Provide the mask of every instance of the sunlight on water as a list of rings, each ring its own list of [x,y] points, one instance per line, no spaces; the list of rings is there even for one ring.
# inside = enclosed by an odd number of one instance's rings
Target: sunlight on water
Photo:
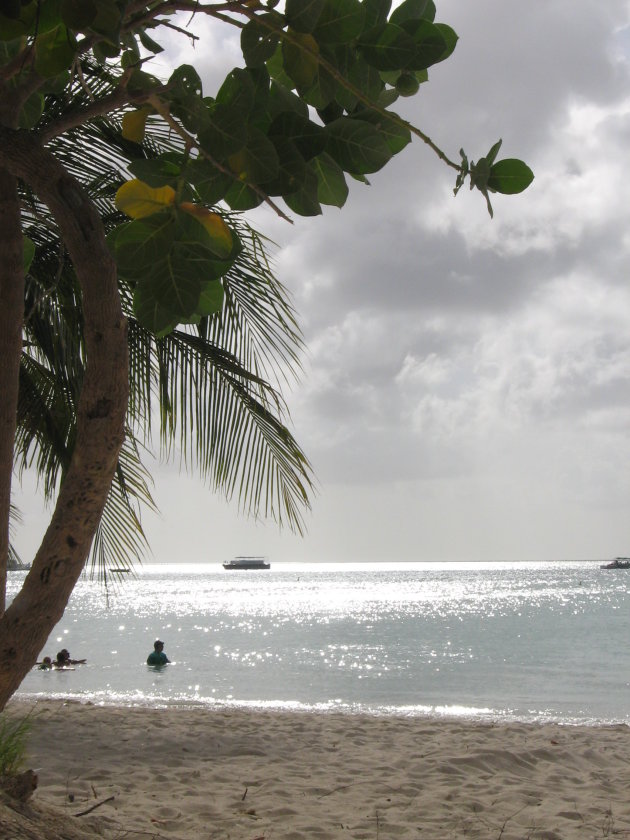
[[[51,636],[44,653],[53,656],[61,646],[90,662],[71,673],[31,672],[20,689],[24,695],[66,696],[104,703],[158,704],[251,705],[279,708],[320,708],[383,713],[513,717],[529,720],[626,721],[630,654],[610,639],[628,638],[630,630],[630,573],[601,571],[597,563],[463,564],[411,564],[319,565],[277,564],[265,572],[226,572],[219,566],[147,566],[106,597],[97,585],[81,579],[64,617]],[[158,673],[143,664],[155,638],[163,638],[172,664]],[[18,573],[10,578],[14,592],[20,580]]]

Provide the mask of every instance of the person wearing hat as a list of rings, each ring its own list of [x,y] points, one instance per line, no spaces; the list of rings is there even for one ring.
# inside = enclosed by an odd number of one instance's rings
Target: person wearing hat
[[[154,650],[149,655],[147,659],[147,665],[164,665],[170,662],[163,650],[165,644],[161,641],[157,639],[154,643]]]

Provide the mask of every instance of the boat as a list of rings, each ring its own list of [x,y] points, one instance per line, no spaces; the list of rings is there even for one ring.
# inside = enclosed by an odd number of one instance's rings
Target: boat
[[[232,560],[222,564],[224,569],[229,570],[241,570],[264,569],[270,569],[270,564],[265,556],[237,556]]]
[[[612,561],[606,564],[600,566],[601,569],[630,569],[630,557],[617,557]]]

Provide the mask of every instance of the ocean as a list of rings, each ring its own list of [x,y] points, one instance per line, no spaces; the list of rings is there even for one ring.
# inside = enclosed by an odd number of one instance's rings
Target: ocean
[[[593,724],[630,722],[630,570],[600,570],[599,562],[306,564],[273,563],[269,571],[224,571],[221,565],[145,565],[108,594],[98,583],[81,578],[63,617],[41,653],[53,657],[63,647],[88,662],[70,671],[30,671],[17,694],[24,699],[51,697],[118,705],[243,707],[407,715],[456,716],[472,719]],[[145,659],[159,636],[172,663],[161,670],[147,666]],[[9,600],[18,588],[25,573],[10,573]]]

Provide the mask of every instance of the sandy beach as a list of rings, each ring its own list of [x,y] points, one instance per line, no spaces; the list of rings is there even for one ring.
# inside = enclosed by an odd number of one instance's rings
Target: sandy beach
[[[626,726],[600,727],[475,723],[467,721],[232,710],[117,708],[58,701],[39,701],[35,706],[14,701],[8,708],[11,715],[34,709],[27,765],[38,770],[39,786],[32,800],[35,807],[55,809],[73,827],[120,840],[211,840],[322,840],[353,837],[357,840],[475,838],[503,840],[630,837],[630,729]]]

